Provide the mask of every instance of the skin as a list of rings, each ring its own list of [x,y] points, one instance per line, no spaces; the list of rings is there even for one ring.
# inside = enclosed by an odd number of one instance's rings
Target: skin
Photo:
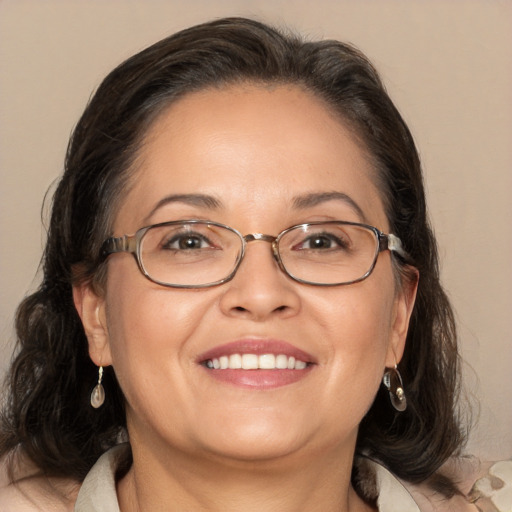
[[[117,485],[122,512],[137,510],[351,511],[370,510],[351,489],[350,476],[358,425],[373,401],[386,366],[394,366],[401,358],[415,293],[414,283],[396,287],[389,251],[381,253],[371,277],[357,284],[327,288],[299,284],[286,276],[274,262],[268,242],[249,243],[244,260],[232,282],[200,290],[167,289],[145,279],[129,253],[109,257],[106,293],[98,297],[87,283],[74,290],[75,301],[89,340],[90,357],[98,365],[113,365],[127,402],[127,420],[134,456],[132,469]],[[276,234],[292,225],[309,221],[333,219],[366,222],[388,233],[388,223],[369,163],[349,130],[316,97],[296,87],[241,85],[189,94],[170,106],[151,127],[139,155],[135,179],[114,221],[114,235],[131,234],[144,225],[178,219],[203,218],[231,225],[242,233]],[[284,340],[314,356],[316,364],[304,379],[286,386],[264,390],[243,388],[215,380],[197,362],[198,355],[213,347],[242,338]],[[309,193],[345,193],[361,208],[364,218],[346,201],[332,199],[298,209],[294,200]],[[195,193],[211,195],[221,204],[216,208],[174,201],[152,210],[167,195]]]

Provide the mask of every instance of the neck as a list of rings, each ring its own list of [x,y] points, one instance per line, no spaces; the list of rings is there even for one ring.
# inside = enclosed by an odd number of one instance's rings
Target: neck
[[[293,454],[274,460],[251,461],[224,459],[215,455],[201,456],[172,449],[168,445],[155,450],[137,443],[132,437],[133,464],[130,470],[118,485],[120,507],[123,512],[195,511],[224,512],[244,511],[315,512],[358,512],[375,510],[363,503],[356,494],[350,483],[353,454],[353,448],[338,447],[316,457],[305,457],[300,454]]]

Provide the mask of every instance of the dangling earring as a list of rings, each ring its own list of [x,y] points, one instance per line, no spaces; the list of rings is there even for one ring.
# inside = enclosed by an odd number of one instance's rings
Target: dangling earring
[[[97,409],[97,408],[101,407],[105,400],[105,393],[104,389],[102,385],[103,371],[103,367],[101,366],[99,367],[98,382],[94,388],[91,394],[90,401],[92,407]]]
[[[395,364],[395,368],[387,368],[383,376],[383,382],[389,393],[391,403],[397,411],[402,412],[406,410],[407,406],[407,402],[404,390],[401,376]]]

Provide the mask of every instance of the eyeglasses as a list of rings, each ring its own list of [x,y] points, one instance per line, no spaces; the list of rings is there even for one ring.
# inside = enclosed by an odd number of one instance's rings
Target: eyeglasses
[[[404,259],[408,259],[399,238],[392,234],[385,234],[373,226],[342,221],[312,222],[293,226],[274,236],[258,233],[243,235],[235,229],[217,222],[198,220],[187,220],[162,223],[141,228],[134,234],[108,238],[102,245],[101,258],[106,259],[111,253],[128,252],[133,254],[142,273],[150,280],[162,286],[181,288],[203,288],[222,284],[233,278],[243,259],[248,243],[260,241],[271,243],[273,257],[282,271],[294,280],[305,284],[323,286],[348,285],[366,279],[374,269],[379,253],[386,250],[394,251]]]

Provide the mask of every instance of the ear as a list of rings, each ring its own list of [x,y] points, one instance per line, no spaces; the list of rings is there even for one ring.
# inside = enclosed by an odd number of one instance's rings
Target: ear
[[[86,282],[79,285],[73,286],[73,298],[76,309],[81,319],[88,342],[90,359],[98,366],[107,366],[111,365],[111,356],[106,318],[105,301],[104,297],[97,294],[90,282]]]
[[[394,301],[391,331],[391,336],[386,359],[386,367],[393,367],[398,364],[403,355],[410,319],[413,309],[416,297],[419,279],[419,273],[417,269],[413,267],[409,267],[406,271],[401,284],[396,291],[396,295]]]

